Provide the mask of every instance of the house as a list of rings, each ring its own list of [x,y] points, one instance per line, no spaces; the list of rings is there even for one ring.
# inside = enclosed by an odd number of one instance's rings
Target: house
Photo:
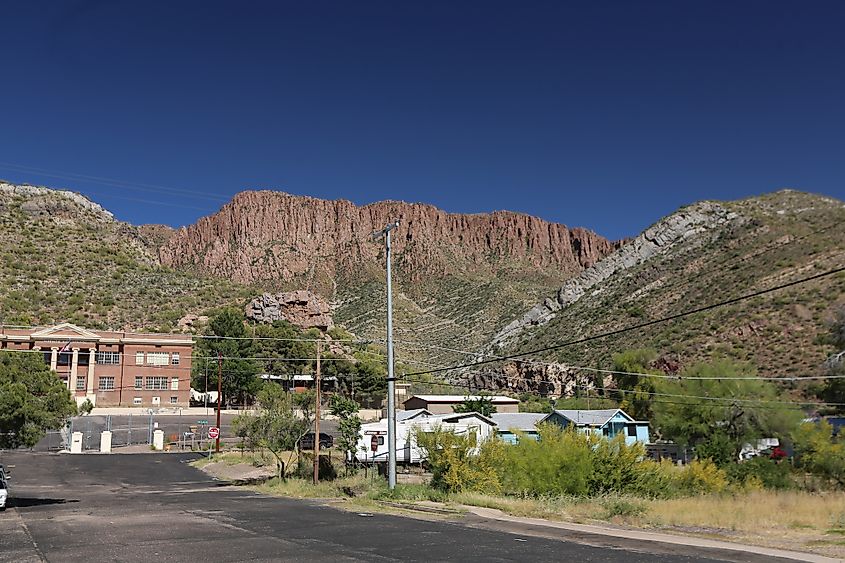
[[[600,410],[556,410],[544,417],[540,423],[553,423],[565,428],[570,426],[574,427],[580,432],[588,435],[597,434],[612,438],[620,434],[624,434],[626,444],[632,444],[638,442],[645,444],[649,443],[649,421],[636,421],[621,409],[604,409]]]
[[[454,406],[463,404],[466,400],[477,400],[482,399],[490,400],[495,408],[496,412],[503,413],[518,413],[519,400],[505,396],[497,396],[493,395],[487,396],[471,395],[473,396],[457,395],[415,395],[404,401],[403,405],[406,410],[419,409],[426,409],[434,414],[447,414],[454,413]]]
[[[536,440],[538,436],[537,424],[548,415],[545,413],[493,413],[490,417],[496,424],[496,430],[499,437],[505,442],[509,444],[518,444],[519,434]]]
[[[140,333],[90,330],[68,323],[62,323],[54,326],[28,329],[0,327],[0,351],[25,351],[42,354],[45,363],[65,384],[79,405],[87,399],[97,406],[188,406],[190,401],[193,340],[188,335]]]
[[[478,413],[432,414],[421,410],[406,418],[401,418],[397,411],[396,434],[396,449],[397,463],[419,463],[425,460],[425,456],[416,443],[416,431],[429,432],[437,428],[452,431],[459,435],[473,434],[479,444],[494,436],[496,424],[493,420]],[[377,422],[362,425],[356,450],[356,459],[363,463],[377,463],[386,462],[388,458],[387,427],[387,418]],[[374,443],[377,450],[371,449]]]

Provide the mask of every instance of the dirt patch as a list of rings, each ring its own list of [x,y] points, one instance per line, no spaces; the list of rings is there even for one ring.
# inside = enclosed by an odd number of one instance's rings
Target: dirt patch
[[[221,480],[232,481],[257,481],[267,479],[275,476],[275,469],[270,466],[257,467],[249,463],[241,463],[233,464],[222,461],[213,461],[210,463],[206,464],[201,467],[203,471],[216,478]]]

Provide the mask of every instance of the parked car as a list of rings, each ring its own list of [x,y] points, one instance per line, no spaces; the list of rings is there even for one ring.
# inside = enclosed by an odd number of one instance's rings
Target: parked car
[[[301,438],[298,443],[298,448],[301,450],[314,450],[314,433],[310,432]],[[320,437],[319,445],[321,449],[327,449],[333,447],[334,438],[329,434],[321,432]]]

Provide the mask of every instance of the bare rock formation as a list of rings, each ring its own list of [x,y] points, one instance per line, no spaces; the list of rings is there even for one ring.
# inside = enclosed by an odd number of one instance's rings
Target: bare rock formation
[[[343,276],[379,275],[383,245],[372,242],[371,234],[398,218],[403,224],[393,237],[397,269],[403,272],[403,279],[412,282],[455,273],[494,274],[504,268],[522,273],[550,270],[565,279],[596,263],[618,245],[586,229],[572,229],[522,214],[503,211],[478,215],[449,214],[430,205],[388,201],[359,206],[345,200],[324,200],[271,191],[246,191],[238,194],[218,212],[172,234],[160,249],[161,260],[166,266],[189,267],[244,283],[272,281],[291,282],[297,278],[312,275],[315,268],[331,279]]]
[[[579,393],[586,394],[590,390],[595,388],[595,380],[591,375],[584,372],[559,363],[543,363],[518,361],[505,364],[501,371],[471,374],[465,378],[470,388],[487,389],[498,389],[515,393],[531,393],[550,398],[572,397]],[[612,377],[607,376],[602,384],[602,388],[608,386],[612,382]]]
[[[325,331],[333,326],[329,305],[317,295],[309,291],[301,290],[291,292],[274,294],[266,293],[252,300],[245,308],[246,318],[261,323],[271,323],[277,320],[286,320],[292,324],[305,329],[316,328]]]

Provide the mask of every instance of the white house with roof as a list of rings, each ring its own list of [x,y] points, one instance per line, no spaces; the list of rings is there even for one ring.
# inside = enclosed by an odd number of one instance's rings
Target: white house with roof
[[[425,456],[416,443],[415,435],[417,431],[429,432],[437,428],[451,431],[459,435],[474,435],[479,444],[494,437],[496,424],[493,420],[478,413],[432,414],[424,409],[419,409],[412,411],[397,411],[396,432],[397,463],[419,463],[425,460]],[[356,450],[356,459],[363,463],[373,463],[386,462],[388,457],[387,426],[387,418],[377,422],[362,425]],[[376,450],[371,449],[375,443]]]
[[[636,421],[621,409],[603,409],[599,410],[556,410],[544,417],[539,423],[552,423],[564,427],[574,427],[580,432],[588,435],[596,434],[612,438],[622,433],[625,437],[625,443],[630,444],[638,442],[645,444],[650,443],[649,428],[649,421]]]

